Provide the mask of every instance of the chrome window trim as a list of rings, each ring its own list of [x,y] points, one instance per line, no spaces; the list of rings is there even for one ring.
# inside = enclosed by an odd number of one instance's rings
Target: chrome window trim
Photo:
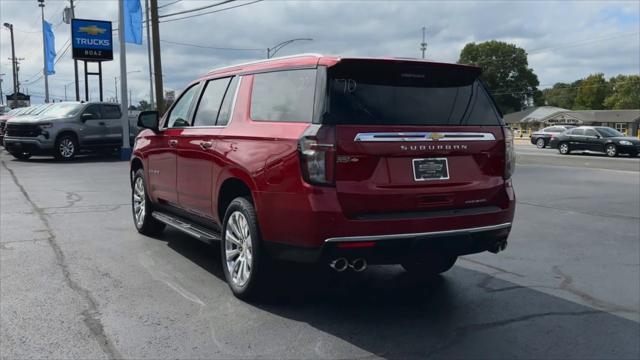
[[[230,111],[231,115],[229,120],[226,125],[203,126],[198,126],[182,127],[182,129],[206,129],[225,128],[229,126],[232,122],[233,121],[237,98],[241,84],[243,80],[244,76],[238,76],[239,78],[237,87],[233,96],[233,100],[232,107]],[[216,79],[211,79],[214,80]]]
[[[432,237],[448,235],[454,235],[469,234],[487,231],[499,230],[512,227],[512,222],[488,226],[462,229],[419,233],[395,234],[385,235],[363,236],[339,237],[329,238],[325,240],[325,243],[340,242],[378,241],[401,239],[419,238],[426,237]]]
[[[371,133],[359,133],[355,136],[354,141],[359,142],[408,142],[431,141],[495,141],[495,136],[491,133],[469,132],[373,132]],[[431,137],[434,134],[439,134],[441,137],[435,139]]]

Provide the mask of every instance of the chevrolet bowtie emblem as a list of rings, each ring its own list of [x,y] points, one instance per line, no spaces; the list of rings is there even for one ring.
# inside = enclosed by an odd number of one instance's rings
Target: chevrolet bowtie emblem
[[[431,139],[434,140],[438,140],[444,138],[444,135],[440,133],[431,133],[430,136]]]
[[[96,25],[93,25],[89,26],[81,27],[77,30],[82,33],[86,33],[90,35],[95,35],[102,34],[106,32],[106,29],[97,27]]]

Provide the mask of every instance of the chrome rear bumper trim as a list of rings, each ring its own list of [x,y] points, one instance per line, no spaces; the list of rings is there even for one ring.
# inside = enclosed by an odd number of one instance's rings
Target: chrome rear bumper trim
[[[409,142],[432,141],[491,141],[495,140],[495,136],[491,133],[467,132],[380,132],[376,133],[359,133],[355,136],[354,141],[359,142]]]
[[[400,239],[405,239],[429,237],[435,237],[447,235],[456,235],[471,234],[481,232],[499,230],[512,227],[512,223],[503,223],[503,224],[480,227],[462,229],[441,231],[419,233],[397,234],[384,235],[362,236],[341,237],[329,238],[325,240],[325,243],[338,242],[347,242],[370,241],[378,241]]]

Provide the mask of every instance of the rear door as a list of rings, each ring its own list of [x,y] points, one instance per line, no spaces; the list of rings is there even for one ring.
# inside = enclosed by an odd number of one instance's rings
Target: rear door
[[[587,150],[587,146],[585,134],[585,129],[581,128],[577,128],[572,130],[568,133],[571,149],[572,150]]]
[[[498,193],[504,183],[505,153],[505,140],[502,120],[487,92],[477,79],[480,74],[479,69],[460,66],[447,67],[417,62],[373,61],[364,62],[360,60],[341,63],[329,69],[327,113],[322,122],[334,125],[336,137],[336,159],[335,184],[343,211],[352,218],[388,218],[419,215],[424,212],[452,209],[493,208],[507,205]]]
[[[194,112],[193,126],[183,129],[178,147],[177,168],[177,179],[178,199],[180,207],[202,217],[213,218],[212,192],[214,187],[214,175],[222,165],[220,158],[216,153],[216,146],[221,132],[227,123],[232,99],[235,94],[236,79],[228,77],[207,81],[203,86],[203,90]]]

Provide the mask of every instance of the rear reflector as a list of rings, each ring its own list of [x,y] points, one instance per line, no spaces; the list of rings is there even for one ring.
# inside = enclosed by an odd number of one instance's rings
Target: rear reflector
[[[337,246],[339,248],[344,248],[342,249],[351,248],[365,248],[374,247],[376,243],[373,241],[366,241],[362,242],[348,242],[338,243]]]

